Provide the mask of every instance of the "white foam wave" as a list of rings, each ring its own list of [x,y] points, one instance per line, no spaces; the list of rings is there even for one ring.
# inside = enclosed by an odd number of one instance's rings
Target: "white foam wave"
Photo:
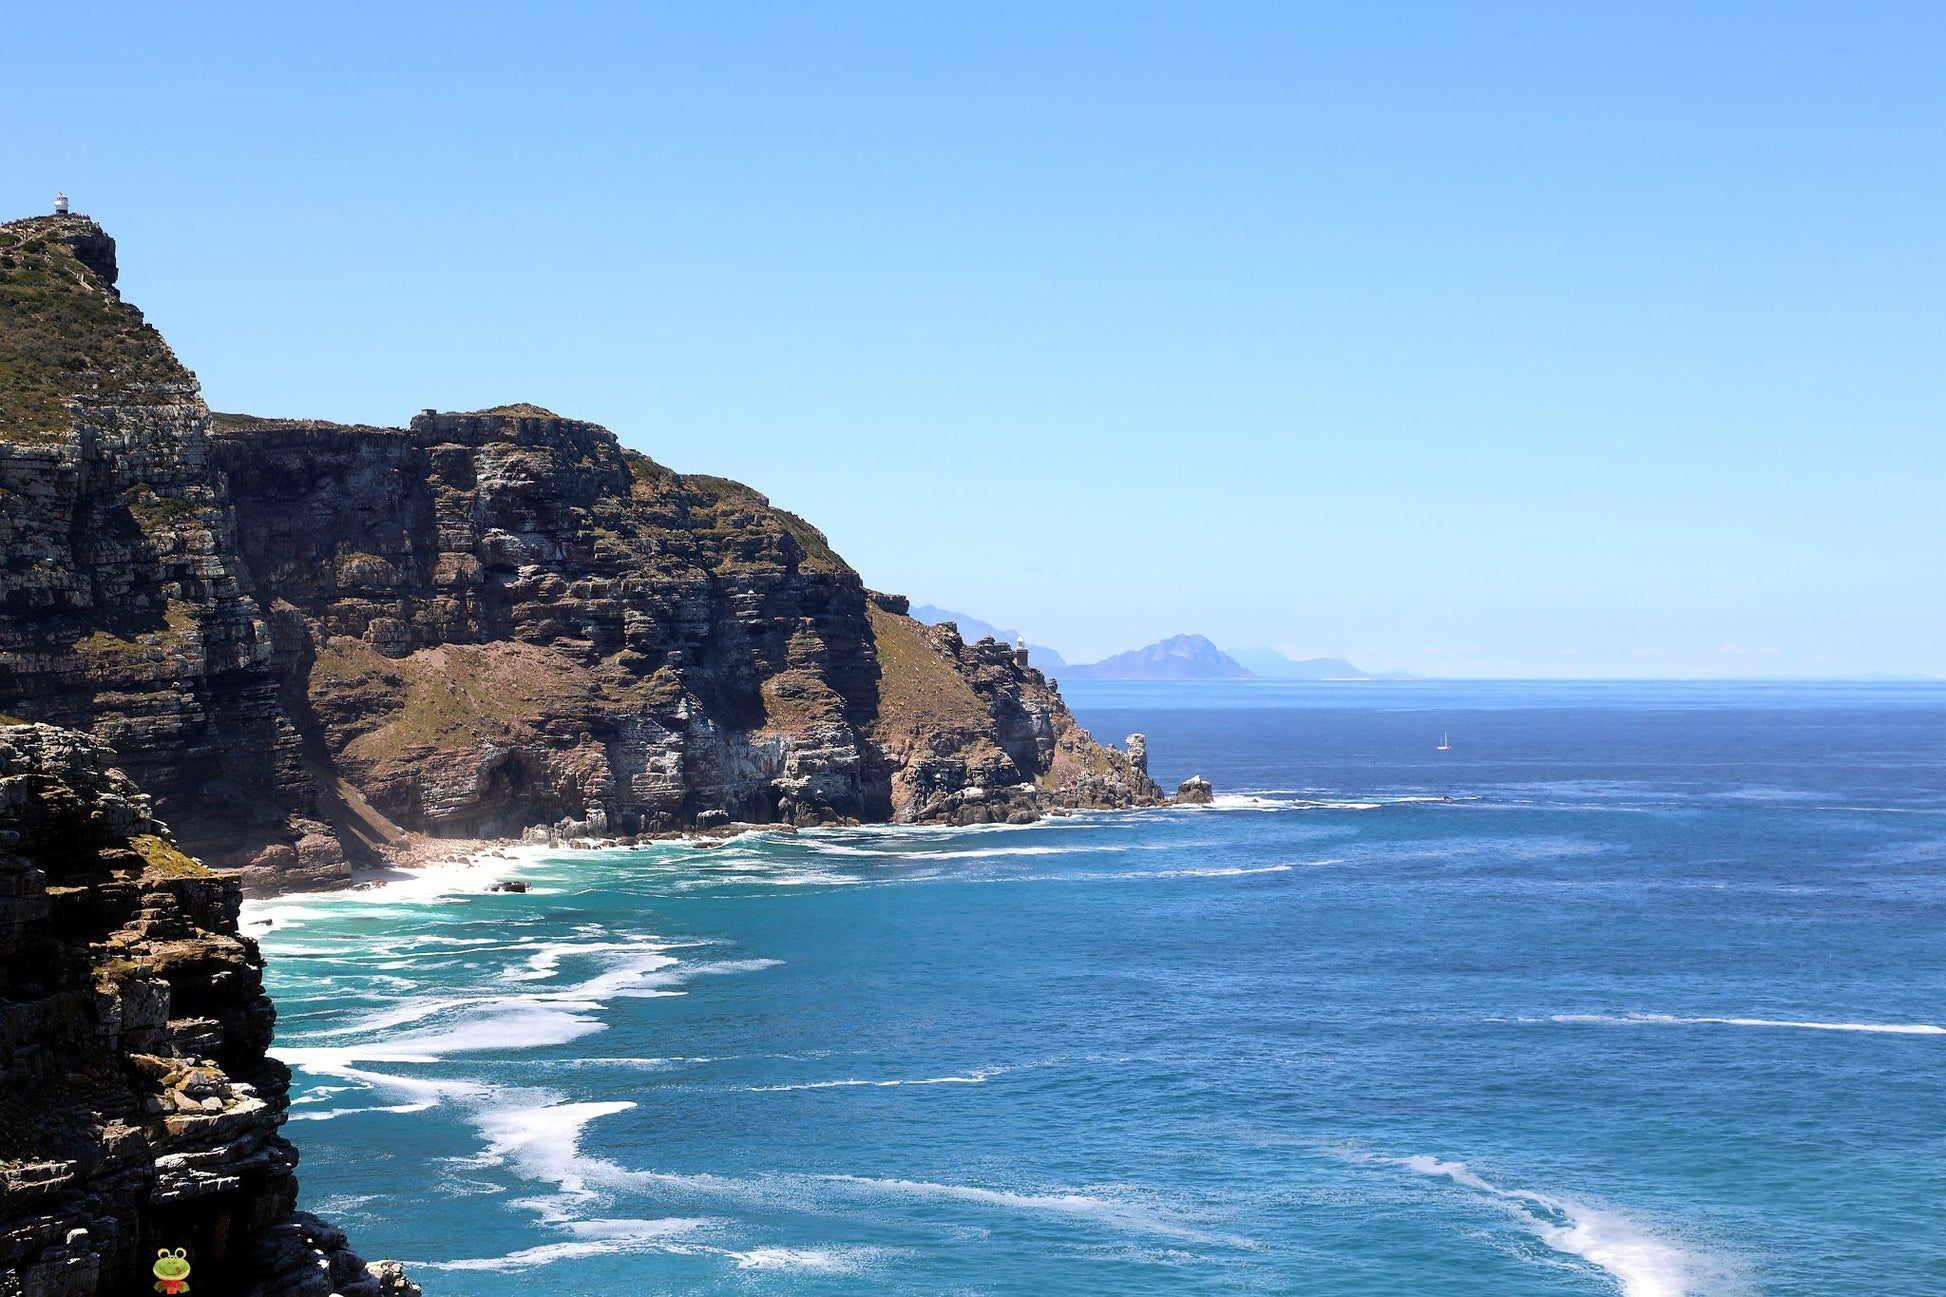
[[[765,1086],[744,1087],[751,1092],[781,1092],[856,1087],[885,1088],[907,1086],[982,1084],[996,1072],[982,1072],[970,1075],[953,1075],[933,1078],[872,1080],[868,1079],[844,1079]]]
[[[611,993],[624,997],[675,994],[670,988],[680,987],[697,978],[759,971],[780,966],[783,962],[769,957],[696,962],[647,972],[638,979],[640,986],[618,989]]]
[[[1218,794],[1209,805],[1214,810],[1271,812],[1298,810],[1320,810],[1372,811],[1394,806],[1455,804],[1479,801],[1479,797],[1424,794],[1378,795],[1361,798],[1336,797],[1298,790],[1260,790],[1255,792]]]
[[[1280,811],[1288,808],[1290,804],[1287,800],[1270,798],[1252,794],[1217,794],[1209,805],[1214,810]]]
[[[1349,810],[1362,811],[1377,810],[1390,803],[1382,801],[1291,797],[1279,797],[1245,793],[1245,794],[1218,794],[1209,805],[1214,810],[1238,811],[1277,812],[1292,810]],[[1396,799],[1401,800],[1440,800],[1436,799]]]
[[[991,858],[1026,856],[1073,855],[1119,852],[1125,848],[1110,845],[1070,846],[1041,845],[1037,846],[1005,847],[928,852],[920,853],[910,858],[924,861]]]
[[[406,1001],[320,1034],[329,1037],[353,1037],[347,1044],[282,1045],[272,1051],[287,1064],[311,1068],[352,1063],[433,1063],[455,1054],[528,1049],[564,1044],[606,1030],[606,1024],[594,1015],[612,999],[681,995],[680,987],[697,977],[757,971],[779,965],[773,959],[738,959],[680,963],[659,945],[645,942],[546,943],[529,955],[521,980],[553,977],[564,955],[628,952],[606,969],[574,985],[562,989],[501,996],[438,996]],[[418,1031],[393,1035],[393,1028],[437,1018],[445,1021]]]
[[[369,1047],[352,1046],[340,1047],[273,1045],[268,1053],[289,1066],[320,1074],[339,1075],[353,1062],[426,1064],[440,1061],[431,1055],[407,1052],[375,1042]]]
[[[281,903],[285,898],[246,898],[240,911],[240,924],[246,928],[269,925],[284,928],[301,927],[305,921],[332,917],[333,911],[296,903]]]
[[[1241,1240],[1212,1235],[1184,1224],[1164,1212],[1130,1203],[1081,1193],[1027,1193],[904,1179],[829,1175],[813,1178],[872,1194],[943,1198],[1010,1210],[1048,1213],[1091,1220],[1117,1229],[1176,1238],[1194,1242],[1249,1246]]]
[[[1625,1297],[1686,1297],[1700,1272],[1700,1258],[1654,1234],[1626,1216],[1548,1194],[1501,1188],[1468,1169],[1465,1164],[1422,1155],[1399,1159],[1385,1159],[1427,1176],[1442,1177],[1475,1191],[1505,1210],[1523,1227],[1555,1251],[1580,1258],[1607,1274],[1619,1285]]]
[[[1182,877],[1225,877],[1290,872],[1293,867],[1288,863],[1256,867],[1220,867],[1158,871],[1151,873],[1133,875],[1129,877],[1154,877],[1159,878]]]
[[[372,1113],[414,1113],[427,1110],[434,1106],[434,1101],[429,1100],[408,1104],[352,1108],[330,1109],[316,1112],[290,1113],[287,1119],[293,1121],[309,1120],[316,1121],[325,1121],[348,1115]]]
[[[404,1053],[440,1060],[453,1054],[526,1049],[563,1044],[607,1029],[607,1024],[587,1015],[602,1006],[594,1002],[535,1003],[531,1000],[494,1001],[480,1012],[446,1030],[400,1036],[390,1042],[390,1047]]]
[[[673,958],[661,955],[663,945],[647,940],[623,941],[534,941],[530,938],[522,947],[531,951],[525,959],[526,971],[510,968],[505,975],[516,980],[541,980],[557,975],[562,958],[620,952],[627,952],[639,957],[659,957],[662,963],[642,966],[656,967],[675,962]]]
[[[866,881],[856,877],[815,870],[810,871],[799,870],[786,872],[751,873],[741,880],[769,886],[860,886]]]
[[[274,1046],[271,1052],[286,1064],[320,1072],[348,1063],[434,1063],[454,1054],[524,1049],[563,1044],[606,1029],[606,1024],[588,1015],[601,1007],[598,1002],[534,997],[514,997],[475,1001],[447,1001],[425,1007],[405,1020],[414,1020],[464,1004],[466,1012],[444,1029],[389,1036],[371,1034],[342,1045]],[[380,1019],[407,1014],[403,1007]],[[347,1030],[358,1032],[363,1023]]]
[[[742,1269],[763,1270],[786,1270],[833,1274],[854,1273],[870,1252],[864,1249],[800,1248],[765,1246],[742,1251],[731,1251],[726,1254]]]
[[[1909,1035],[1946,1035],[1946,1026],[1920,1023],[1902,1024],[1784,1020],[1745,1017],[1683,1016],[1647,1013],[1632,1013],[1619,1015],[1591,1014],[1555,1014],[1548,1020],[1559,1023],[1580,1023],[1634,1025],[1716,1025]]]
[[[526,1178],[558,1184],[566,1193],[585,1193],[590,1182],[613,1183],[627,1174],[607,1160],[584,1156],[579,1149],[582,1128],[597,1118],[635,1108],[633,1101],[558,1103],[490,1109],[477,1114],[473,1120],[490,1142],[481,1159],[488,1163],[510,1163]]]
[[[690,1250],[682,1247],[671,1247],[671,1241],[712,1224],[705,1218],[674,1218],[654,1220],[575,1222],[568,1227],[578,1238],[526,1248],[498,1257],[468,1258],[441,1262],[414,1262],[412,1268],[447,1271],[519,1272],[562,1261],[604,1255],[625,1254],[659,1250]]]
[[[524,871],[552,853],[548,848],[530,845],[488,847],[467,857],[409,868],[388,868],[358,887],[332,894],[327,902],[312,893],[247,899],[242,908],[242,922],[248,927],[270,918],[276,927],[297,927],[308,921],[341,917],[347,908],[380,905],[443,903],[458,893],[476,893],[486,884]]]
[[[404,1002],[390,1009],[361,1018],[355,1022],[337,1030],[347,1034],[370,1036],[392,1027],[420,1021],[433,1015],[453,1009],[490,1002],[492,997],[470,996],[431,998]]]

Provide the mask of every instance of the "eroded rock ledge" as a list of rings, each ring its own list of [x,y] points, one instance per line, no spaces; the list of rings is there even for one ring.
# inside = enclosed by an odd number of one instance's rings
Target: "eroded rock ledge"
[[[192,1291],[256,1297],[417,1297],[395,1262],[366,1266],[335,1227],[297,1210],[296,1151],[282,1136],[290,1073],[266,1054],[276,1015],[263,990],[256,943],[237,934],[240,884],[185,857],[97,738],[47,725],[0,724],[0,1068],[0,1293],[77,1297],[151,1291],[157,1249],[186,1248]]]

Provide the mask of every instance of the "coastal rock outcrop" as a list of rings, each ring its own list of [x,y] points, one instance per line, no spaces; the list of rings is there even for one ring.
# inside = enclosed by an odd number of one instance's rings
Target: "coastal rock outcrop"
[[[410,1297],[418,1291],[393,1264],[369,1269],[335,1227],[297,1210],[296,1151],[282,1136],[290,1073],[266,1054],[276,1015],[263,991],[259,950],[237,931],[240,885],[185,856],[99,739],[50,725],[0,724],[0,1143],[0,1292],[76,1297],[150,1291],[158,1250],[184,1248],[194,1291],[253,1297]]]
[[[331,885],[409,832],[443,837],[626,836],[725,821],[800,825],[895,819],[966,823],[1031,817],[1053,808],[1146,805],[1162,799],[1139,762],[1094,742],[1066,710],[1053,683],[995,640],[966,645],[951,626],[923,627],[895,596],[873,596],[817,529],[735,481],[673,471],[622,445],[609,430],[524,404],[461,414],[427,411],[400,429],[211,414],[165,342],[115,290],[115,242],[85,217],[51,217],[0,226],[0,486],[0,709],[95,732],[151,793],[189,851],[259,887]]]
[[[891,765],[892,819],[905,822],[1026,822],[1051,807],[1116,808],[1159,803],[1162,793],[1130,755],[1096,743],[1074,719],[1052,683],[1011,647],[991,638],[966,645],[953,622],[924,625],[888,609],[876,596],[871,606],[872,627],[881,662],[880,707],[869,732]]]

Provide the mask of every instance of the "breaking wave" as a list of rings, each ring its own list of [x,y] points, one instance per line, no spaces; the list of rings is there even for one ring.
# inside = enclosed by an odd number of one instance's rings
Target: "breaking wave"
[[[1505,1210],[1519,1226],[1558,1253],[1578,1258],[1612,1277],[1626,1297],[1686,1297],[1707,1268],[1701,1258],[1654,1233],[1627,1216],[1550,1194],[1500,1187],[1469,1170],[1464,1162],[1446,1162],[1427,1155],[1385,1160],[1423,1175],[1445,1178]]]
[[[1617,1014],[1553,1014],[1547,1021],[1570,1024],[1661,1025],[1715,1025],[1908,1035],[1946,1035],[1946,1026],[1920,1023],[1900,1024],[1816,1021],[1717,1016],[1683,1016],[1649,1013]]]

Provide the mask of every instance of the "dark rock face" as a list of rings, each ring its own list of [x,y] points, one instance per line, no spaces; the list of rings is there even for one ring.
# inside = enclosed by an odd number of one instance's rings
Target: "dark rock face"
[[[527,406],[467,415],[421,415],[408,430],[219,419],[211,456],[237,512],[240,557],[270,613],[286,704],[314,768],[351,785],[390,824],[456,836],[503,836],[564,821],[615,835],[673,828],[713,809],[743,821],[805,823],[886,816],[886,776],[859,732],[874,714],[877,669],[861,582],[813,529],[734,482],[675,474],[621,447],[608,431]]]
[[[896,818],[959,821],[1030,816],[1052,807],[1147,805],[1162,796],[1139,766],[1086,736],[1048,681],[1004,647],[913,622],[901,596],[872,595],[816,529],[734,481],[675,473],[621,446],[609,431],[531,406],[421,416],[402,429],[210,415],[167,345],[113,289],[114,242],[83,217],[0,224],[0,542],[0,710],[89,730],[109,741],[192,852],[258,886],[330,885],[408,830],[450,837],[625,835],[723,821],[803,824]]]
[[[89,1295],[150,1291],[157,1249],[185,1248],[193,1290],[259,1297],[374,1297],[417,1293],[393,1265],[374,1275],[333,1227],[295,1210],[297,1151],[281,1136],[290,1074],[265,1054],[276,1015],[262,991],[260,954],[237,930],[240,884],[190,861],[150,816],[148,798],[109,763],[107,746],[91,736],[43,725],[0,725],[0,1116],[0,1292]]]

